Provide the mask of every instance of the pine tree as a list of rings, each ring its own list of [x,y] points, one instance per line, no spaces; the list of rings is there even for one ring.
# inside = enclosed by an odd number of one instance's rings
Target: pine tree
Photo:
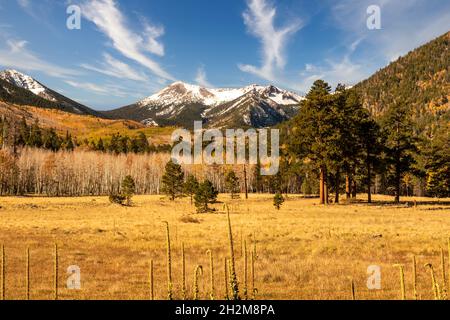
[[[374,171],[381,166],[381,156],[383,149],[383,138],[381,130],[379,126],[376,121],[372,119],[367,115],[361,119],[358,130],[359,132],[359,136],[362,146],[362,155],[364,163],[366,167],[366,183],[367,187],[368,203],[372,203],[372,193],[371,191]]]
[[[261,165],[259,157],[258,158],[257,164],[254,167],[253,173],[254,179],[254,188],[257,193],[261,193],[263,190],[263,182],[264,180],[262,175],[261,174]]]
[[[55,129],[51,128],[51,129],[45,131],[43,137],[43,146],[44,148],[52,151],[55,152],[59,150],[61,146],[61,141],[60,137],[56,133]]]
[[[104,143],[102,138],[99,138],[98,142],[97,143],[96,150],[101,152],[105,152],[105,148]]]
[[[227,173],[225,180],[225,189],[226,189],[228,193],[230,193],[232,199],[238,198],[239,197],[240,189],[239,179],[233,170],[232,170]]]
[[[450,197],[450,135],[447,129],[447,125],[443,125],[437,132],[430,143],[429,148],[425,152],[426,186],[427,194],[431,196],[442,198]]]
[[[321,80],[316,80],[301,106],[299,113],[292,121],[292,127],[288,136],[289,151],[298,158],[313,161],[320,174],[320,204],[328,204],[328,168],[333,151],[335,136],[335,129],[336,125],[333,122],[333,98],[330,93],[331,89],[327,83]]]
[[[214,187],[211,181],[207,180],[206,180],[200,184],[194,197],[195,203],[196,208],[198,213],[205,213],[210,211],[208,204],[216,202],[218,194],[218,192]]]
[[[148,153],[150,150],[150,146],[148,141],[147,138],[143,132],[139,132],[137,137],[136,138],[132,140],[132,146],[131,148],[134,153]]]
[[[119,134],[113,134],[110,141],[108,150],[113,153],[117,153],[116,154],[120,153],[119,144],[119,138],[120,138]]]
[[[184,174],[180,165],[177,164],[170,160],[166,165],[165,169],[165,173],[162,178],[162,187],[161,191],[165,194],[169,196],[172,201],[179,197],[183,195],[184,182]]]
[[[400,202],[401,186],[401,182],[404,175],[405,174],[412,171],[412,166],[415,162],[413,155],[417,150],[415,143],[416,141],[414,134],[411,116],[411,112],[406,104],[398,103],[390,107],[383,120],[383,129],[386,135],[386,142],[388,161],[391,170],[390,175],[390,181],[395,193],[395,201],[396,203]]]
[[[134,179],[130,176],[129,175],[125,177],[122,183],[121,190],[121,195],[125,197],[127,202],[127,206],[131,206],[131,201],[132,197],[135,193],[135,183]]]
[[[285,201],[285,200],[281,194],[280,193],[276,193],[274,197],[274,205],[277,210],[281,210],[280,209],[282,205]]]
[[[42,132],[39,126],[38,120],[37,119],[33,125],[32,125],[29,139],[28,144],[29,146],[39,148],[43,145],[42,136]]]
[[[69,151],[73,151],[74,149],[74,144],[72,140],[71,134],[70,134],[67,130],[65,139],[64,144],[64,146],[65,150]]]
[[[185,183],[184,184],[184,191],[185,195],[189,196],[191,205],[193,204],[193,197],[197,191],[199,187],[199,183],[195,176],[192,175],[188,175],[188,176]]]

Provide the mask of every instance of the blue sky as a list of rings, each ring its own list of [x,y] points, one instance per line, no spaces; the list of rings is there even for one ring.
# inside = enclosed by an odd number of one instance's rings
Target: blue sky
[[[33,76],[44,84],[86,105],[103,110],[127,105],[152,94],[172,82],[177,80],[213,87],[238,87],[253,83],[274,85],[304,93],[315,79],[322,78],[334,86],[340,82],[352,85],[367,77],[396,58],[444,33],[450,29],[450,1],[434,0],[244,0],[0,0],[0,68],[13,68]],[[66,26],[68,5],[79,5],[82,15],[80,30],[69,30]],[[367,7],[377,5],[381,10],[381,30],[367,29]]]

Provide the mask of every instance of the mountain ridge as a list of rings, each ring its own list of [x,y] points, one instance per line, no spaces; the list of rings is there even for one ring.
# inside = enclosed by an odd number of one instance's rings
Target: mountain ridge
[[[208,88],[177,81],[154,94],[131,105],[109,111],[103,112],[107,116],[113,118],[125,118],[153,125],[180,125],[186,127],[192,127],[193,121],[200,120],[210,127],[214,126],[219,128],[237,126],[262,127],[271,126],[288,119],[298,110],[299,104],[304,98],[298,94],[272,86],[262,86],[254,84],[241,88]]]
[[[44,85],[30,76],[13,69],[7,69],[0,72],[0,97],[4,102],[16,103],[20,105],[36,105],[45,108],[58,109],[66,112],[83,115],[92,115],[98,117],[105,117],[102,113],[94,110],[60,94]],[[26,93],[28,92],[32,94],[32,95]]]

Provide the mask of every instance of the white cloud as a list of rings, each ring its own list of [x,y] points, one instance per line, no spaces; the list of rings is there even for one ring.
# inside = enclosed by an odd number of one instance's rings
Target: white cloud
[[[285,48],[290,36],[296,33],[303,26],[299,20],[292,22],[283,28],[277,29],[275,25],[276,9],[265,0],[248,0],[248,7],[243,15],[244,21],[250,34],[259,39],[262,45],[262,66],[258,67],[251,65],[238,65],[242,71],[256,75],[264,79],[272,81],[276,78],[276,72],[282,71],[286,65]]]
[[[6,40],[7,48],[0,49],[0,65],[5,67],[28,71],[38,71],[54,77],[62,78],[79,75],[79,72],[71,69],[60,67],[51,63],[46,62],[29,50],[27,48],[28,42],[23,40]]]
[[[340,0],[332,9],[333,17],[333,21],[337,27],[345,31],[350,37],[353,36],[353,41],[364,37],[364,47],[359,49],[365,50],[365,53],[373,59],[382,59],[386,62],[390,62],[433,39],[449,30],[450,14],[450,2],[438,0],[406,0],[402,1],[386,0]],[[369,30],[366,26],[366,21],[369,16],[365,14],[368,5],[380,5],[381,11],[381,30]],[[435,9],[429,10],[434,7]]]
[[[22,8],[27,9],[30,7],[30,1],[28,0],[17,0],[18,3]]]
[[[360,81],[369,75],[370,73],[365,66],[351,61],[350,56],[345,56],[341,61],[326,60],[325,65],[317,65],[307,64],[304,69],[300,74],[302,79],[299,83],[294,85],[294,89],[307,93],[314,81],[321,79],[329,83],[334,88],[340,83],[347,85],[353,85]]]
[[[147,53],[152,53],[160,56],[164,56],[164,45],[157,40],[163,33],[163,29],[152,26],[148,23],[144,26],[144,33],[138,34],[129,29],[126,23],[126,19],[118,7],[114,0],[88,0],[82,6],[82,12],[85,17],[96,25],[100,31],[104,33],[112,42],[113,47],[126,57],[139,63],[150,70],[159,77],[170,80],[175,79],[156,62],[147,56]]]
[[[211,88],[214,86],[208,82],[206,73],[203,66],[202,66],[198,68],[195,80],[197,84],[203,87]]]
[[[127,95],[120,86],[113,85],[109,85],[101,86],[93,83],[85,82],[80,82],[69,80],[65,80],[64,82],[69,85],[76,88],[86,90],[97,94],[104,95],[122,97],[126,97]]]
[[[121,79],[127,79],[137,81],[149,81],[148,77],[143,73],[135,70],[131,67],[125,63],[121,61],[116,59],[109,54],[103,54],[104,61],[101,65],[101,67],[96,67],[89,64],[81,64],[81,68],[82,67],[88,70],[94,71],[100,73],[113,77]]]

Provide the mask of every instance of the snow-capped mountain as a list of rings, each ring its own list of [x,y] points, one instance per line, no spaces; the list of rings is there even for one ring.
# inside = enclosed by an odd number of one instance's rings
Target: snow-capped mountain
[[[304,98],[294,93],[272,86],[251,85],[243,88],[206,88],[181,82],[176,82],[157,93],[132,105],[105,113],[110,117],[131,119],[136,120],[148,125],[182,125],[188,127],[193,125],[194,120],[201,120],[211,127],[220,127],[243,126],[260,127],[271,126],[288,119],[298,110],[299,104]]]
[[[0,73],[0,81],[9,84],[9,86],[5,85],[0,86],[0,90],[4,91],[3,98],[7,102],[15,103],[23,105],[39,106],[40,107],[53,108],[72,113],[90,115],[101,116],[101,114],[60,94],[48,88],[30,76],[15,70],[5,70]],[[33,94],[32,96],[19,89],[22,89]]]
[[[41,96],[41,97],[50,101],[56,101],[56,98],[51,96],[51,95],[45,87],[31,77],[27,75],[21,73],[15,70],[6,70],[0,73],[0,78],[16,86],[30,91],[36,95]]]

